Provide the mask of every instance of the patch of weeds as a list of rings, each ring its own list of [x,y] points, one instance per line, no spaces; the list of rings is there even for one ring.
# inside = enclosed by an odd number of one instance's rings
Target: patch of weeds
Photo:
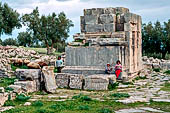
[[[127,93],[114,93],[109,95],[112,97],[119,98],[129,98],[131,96]]]
[[[161,69],[159,68],[154,68],[153,71],[158,72],[160,72]]]
[[[27,96],[23,94],[21,94],[17,96],[15,100],[18,101],[20,101],[24,102],[30,99],[30,96]]]
[[[126,83],[121,83],[124,85],[134,85],[133,82],[124,82]]]
[[[5,87],[5,92],[13,91],[15,89],[8,87],[6,89]]]
[[[92,101],[92,99],[90,97],[86,96],[82,96],[80,99],[80,100],[85,101]]]
[[[32,106],[40,107],[43,106],[43,102],[38,100],[34,102],[33,101]]]
[[[163,73],[166,74],[170,75],[170,70],[168,70]]]
[[[26,65],[17,65],[11,64],[11,67],[12,71],[16,71],[16,69],[19,69],[17,68],[22,69],[28,69],[28,66]]]
[[[0,78],[0,87],[4,87],[5,88],[12,84],[14,84],[14,82],[16,78]]]
[[[116,89],[119,85],[119,83],[117,81],[116,83],[110,84],[108,85],[108,89],[111,90],[112,90]]]
[[[44,91],[39,91],[37,92],[33,93],[36,95],[48,95],[48,93]]]
[[[67,109],[65,108],[66,107],[61,104],[53,104],[55,105],[51,105],[49,108],[60,111],[63,110]]]
[[[103,108],[96,111],[99,113],[113,113],[112,110],[111,110],[107,108]]]
[[[165,83],[164,85],[161,89],[161,90],[170,92],[170,83],[166,82]]]
[[[134,79],[137,80],[141,80],[142,78],[142,80],[146,79],[146,76],[141,77],[143,76],[138,76]]]
[[[81,94],[77,95],[76,95],[71,98],[73,99],[77,99],[81,97],[83,95]]]
[[[7,100],[4,104],[4,106],[15,106],[15,105],[14,101],[10,100]]]
[[[137,87],[136,89],[141,89],[141,87]]]
[[[55,112],[51,112],[47,109],[43,108],[39,109],[37,109],[36,113],[53,113]]]
[[[78,108],[78,110],[89,110],[90,109],[88,105],[80,105]]]

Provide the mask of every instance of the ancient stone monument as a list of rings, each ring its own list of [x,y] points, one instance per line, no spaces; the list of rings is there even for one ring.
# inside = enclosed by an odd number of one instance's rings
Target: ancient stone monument
[[[69,44],[66,48],[66,59],[65,63],[66,67],[62,71],[63,73],[76,74],[81,74],[85,76],[85,77],[96,74],[104,74],[105,65],[108,63],[115,65],[116,61],[119,60],[121,61],[123,68],[123,77],[129,78],[138,73],[142,68],[142,63],[141,42],[142,44],[141,27],[142,21],[141,16],[129,12],[129,9],[121,7],[114,8],[100,8],[84,9],[84,16],[81,16],[80,21],[81,19],[81,33],[78,33],[73,36],[75,41]]]

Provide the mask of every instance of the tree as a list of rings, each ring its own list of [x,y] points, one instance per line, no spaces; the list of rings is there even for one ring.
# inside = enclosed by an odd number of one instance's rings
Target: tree
[[[163,26],[158,20],[153,26],[151,22],[150,22],[147,24],[143,24],[142,31],[143,45],[142,43],[143,49],[143,53],[160,53],[162,54],[162,58],[165,59],[166,53],[169,52],[170,52],[170,20],[167,21],[169,22],[164,22]]]
[[[20,22],[19,13],[16,12],[16,9],[15,11],[11,8],[5,3],[3,6],[1,2],[0,3],[0,37],[2,34],[6,34],[11,35],[12,31],[16,28],[20,28],[21,26]]]
[[[74,26],[73,25],[72,21],[68,19],[67,18],[64,12],[62,12],[57,15],[54,13],[53,13],[50,15],[46,16],[44,15],[40,16],[39,13],[38,8],[35,8],[32,13],[28,14],[25,14],[22,18],[24,24],[28,26],[28,30],[33,32],[33,34],[34,38],[35,38],[44,43],[46,43],[45,44],[47,48],[47,54],[51,54],[53,52],[54,44],[63,42],[67,39],[69,35],[68,35],[70,27]]]
[[[10,38],[6,39],[2,42],[3,47],[4,46],[10,45],[17,46],[18,46],[16,39]]]
[[[20,32],[17,37],[18,44],[21,46],[28,47],[33,46],[34,42],[33,37],[32,38],[31,33],[27,32]]]

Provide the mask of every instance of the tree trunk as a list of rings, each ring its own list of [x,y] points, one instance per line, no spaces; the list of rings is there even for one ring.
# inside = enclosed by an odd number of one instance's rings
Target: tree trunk
[[[50,48],[48,44],[47,49],[47,55],[49,55],[53,53],[54,51],[53,46],[53,42]]]
[[[162,54],[162,59],[166,59],[165,58],[167,52],[165,51],[163,51]]]

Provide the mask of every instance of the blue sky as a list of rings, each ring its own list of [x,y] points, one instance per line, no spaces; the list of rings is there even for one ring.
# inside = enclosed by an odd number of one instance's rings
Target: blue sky
[[[62,11],[66,12],[67,17],[73,21],[74,25],[70,32],[70,36],[67,41],[71,41],[73,40],[72,35],[76,33],[80,32],[80,16],[83,15],[83,9],[90,8],[96,8],[115,7],[125,7],[130,9],[130,12],[138,14],[142,16],[143,23],[148,23],[149,21],[154,22],[158,20],[162,22],[167,21],[170,19],[170,0],[1,0],[2,3],[6,2],[7,4],[8,2],[9,6],[16,10],[22,15],[26,13],[30,13],[37,6],[38,6],[40,13],[43,14],[48,15],[48,14],[53,12],[58,13]],[[16,38],[19,32],[24,31],[26,31],[25,30],[24,26],[22,29],[16,30],[13,31],[12,35],[2,35],[1,38],[3,40],[10,37]]]

